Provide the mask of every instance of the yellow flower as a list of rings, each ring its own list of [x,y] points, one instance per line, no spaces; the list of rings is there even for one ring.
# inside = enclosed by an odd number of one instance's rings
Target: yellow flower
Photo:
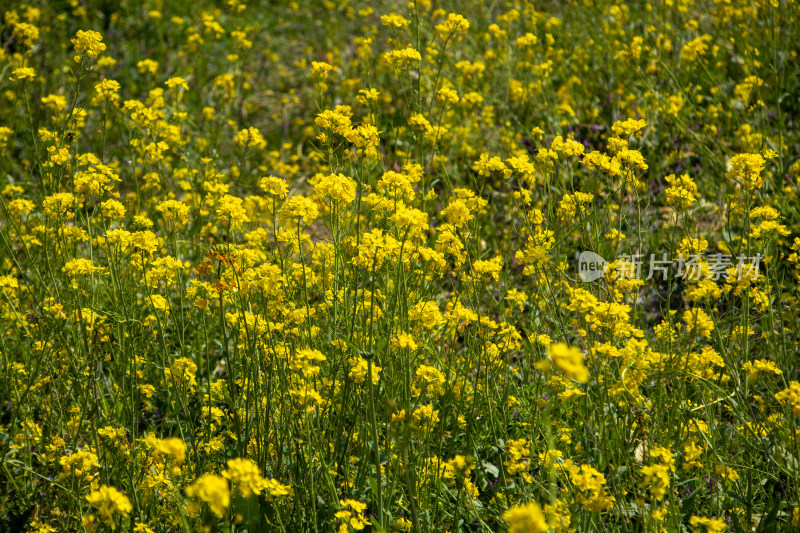
[[[651,496],[657,501],[662,500],[670,487],[669,468],[663,465],[652,465],[642,467],[643,480],[639,483],[641,488],[647,488]]]
[[[434,29],[438,32],[440,36],[443,40],[454,34],[466,34],[470,26],[469,21],[459,14],[453,13],[449,13],[447,17],[443,23],[436,25]]]
[[[765,165],[765,160],[759,153],[753,154],[739,154],[732,157],[728,164],[729,170],[726,176],[731,179],[733,179],[742,184],[745,190],[752,190],[762,187],[763,179],[760,175]]]
[[[314,184],[314,188],[317,194],[325,198],[329,198],[332,204],[342,207],[356,199],[356,181],[342,174],[333,174],[320,177]]]
[[[180,438],[172,437],[171,438],[159,439],[154,443],[154,457],[160,460],[164,460],[166,458],[170,458],[177,465],[183,464],[186,459],[186,445]]]
[[[435,426],[439,421],[439,411],[433,408],[433,405],[427,404],[416,409],[412,414],[412,418],[417,425],[422,428]]]
[[[98,196],[111,191],[113,182],[119,182],[120,178],[113,168],[106,165],[98,164],[85,171],[80,171],[75,174],[74,179],[75,192],[81,195],[83,199],[88,199],[96,195]],[[57,164],[64,164],[63,156],[69,154],[60,154],[57,159],[54,153],[50,160]]]
[[[792,414],[796,416],[800,415],[800,382],[795,381],[791,381],[789,387],[775,394],[775,398],[782,404],[785,406],[790,406],[792,409]]]
[[[532,478],[528,472],[530,465],[530,442],[522,437],[521,439],[511,440],[507,441],[508,451],[509,458],[506,463],[507,472],[511,475],[515,475],[519,473],[527,483],[532,482]]]
[[[392,27],[398,29],[402,29],[407,27],[410,25],[410,21],[400,15],[393,13],[386,15],[382,15],[380,18],[383,25],[387,27]]]
[[[151,59],[145,59],[138,62],[137,67],[140,73],[144,74],[145,73],[156,74],[159,64],[159,63]]]
[[[282,199],[286,197],[288,193],[288,187],[286,181],[280,178],[273,176],[267,176],[259,179],[259,187],[266,193],[274,196],[280,199]]]
[[[583,505],[584,509],[595,512],[601,512],[608,509],[613,505],[615,498],[608,493],[605,487],[606,481],[605,476],[590,465],[584,464],[579,467],[570,460],[566,460],[563,464],[563,468],[570,473],[570,479],[575,486],[581,492],[576,496],[576,500]]]
[[[560,136],[556,136],[552,141],[550,149],[558,153],[562,153],[568,157],[576,157],[583,154],[585,149],[584,145],[572,139],[564,139]]]
[[[299,195],[293,197],[286,201],[280,214],[284,219],[296,222],[299,218],[306,224],[310,223],[318,216],[319,212],[317,204],[309,198]]]
[[[292,495],[292,490],[290,486],[281,484],[281,483],[274,479],[265,479],[262,484],[262,488],[265,493],[265,499],[268,501],[281,501]]]
[[[499,277],[499,273],[502,271],[503,263],[502,257],[498,256],[489,260],[478,260],[473,263],[473,270],[477,275],[481,276],[484,281],[492,280],[497,281]]]
[[[239,228],[249,221],[246,210],[242,205],[243,199],[227,194],[219,200],[217,211],[217,216],[219,221],[225,223],[229,223],[232,229]]]
[[[336,110],[323,110],[315,119],[315,123],[319,128],[330,130],[340,135],[346,134],[351,128],[351,120],[348,115]]]
[[[77,276],[91,275],[95,273],[102,273],[105,269],[101,267],[94,266],[91,260],[82,258],[77,258],[67,262],[62,269],[63,273],[70,278],[72,278],[72,282],[71,286],[75,289],[77,289]]]
[[[351,366],[348,376],[357,384],[365,382],[368,372],[368,361],[359,355],[348,359]],[[375,384],[379,383],[380,377],[381,367],[373,364],[372,369],[372,383]]]
[[[697,516],[692,516],[690,519],[690,525],[694,527],[693,533],[721,533],[727,529],[726,523],[721,519],[710,518]]]
[[[258,129],[253,127],[246,128],[239,131],[236,136],[236,141],[239,146],[243,148],[249,148],[264,149],[267,145],[266,141]]]
[[[327,63],[323,62],[312,61],[312,65],[311,70],[312,76],[320,80],[324,80],[327,79],[329,72],[335,68],[333,66]]]
[[[169,368],[164,369],[164,373],[168,384],[174,384],[179,387],[185,386],[191,388],[196,385],[196,379],[197,365],[189,358],[182,357],[177,359]]]
[[[11,138],[13,133],[12,129],[4,126],[0,126],[0,147],[5,147]]]
[[[182,88],[188,91],[189,89],[188,85],[187,80],[181,77],[172,77],[165,82],[165,85],[169,88],[173,90],[177,88]]]
[[[682,320],[686,323],[686,332],[695,333],[707,338],[711,338],[711,333],[715,328],[713,321],[706,312],[699,308],[693,308],[693,309],[685,311],[682,316]]]
[[[394,259],[401,248],[401,243],[389,234],[379,229],[375,229],[362,235],[361,242],[358,247],[358,255],[352,261],[354,265],[364,267],[370,270],[379,270],[386,262]]]
[[[12,74],[9,78],[12,81],[32,81],[36,78],[36,73],[33,68],[25,67],[21,67],[19,68],[15,68]]]
[[[589,371],[583,364],[583,355],[581,351],[575,347],[571,347],[563,343],[555,343],[550,346],[549,351],[550,357],[556,367],[568,377],[576,380],[582,383],[587,383],[589,379]]]
[[[446,87],[442,87],[437,93],[437,100],[448,104],[453,105],[459,102],[459,97],[457,91],[453,89]]]
[[[214,474],[209,473],[202,476],[196,480],[193,484],[186,488],[186,494],[191,498],[197,499],[208,504],[210,509],[216,516],[221,518],[225,513],[230,504],[230,489],[227,481],[224,477]]]
[[[339,531],[348,531],[346,525],[357,531],[364,529],[370,523],[369,519],[364,517],[364,513],[367,507],[365,504],[356,500],[347,499],[338,501],[343,510],[336,512],[334,516],[338,519],[344,521],[343,528]]]
[[[438,306],[435,301],[422,301],[414,305],[409,311],[409,320],[421,323],[426,329],[432,329],[444,322],[444,320]]]
[[[535,45],[538,41],[537,36],[531,33],[527,33],[517,38],[516,43],[518,47],[522,48],[526,48],[530,46]]]
[[[409,237],[422,237],[424,231],[428,229],[428,214],[415,208],[409,208],[402,203],[398,203],[394,214],[388,218],[394,225],[398,229]]]
[[[227,461],[227,469],[222,472],[223,476],[231,481],[235,488],[241,493],[243,497],[248,498],[253,494],[260,495],[264,481],[257,465],[250,460],[245,458],[235,458]]]
[[[185,225],[188,221],[188,215],[190,208],[188,205],[182,202],[174,200],[165,200],[156,206],[156,210],[160,212],[164,220],[168,225],[173,224],[180,226]]]
[[[385,62],[391,65],[398,66],[408,66],[412,64],[416,64],[420,62],[422,58],[420,53],[415,49],[409,46],[407,48],[398,50],[392,50],[385,53],[383,57],[384,61]]]
[[[408,124],[415,129],[420,131],[426,134],[430,134],[433,132],[433,128],[429,121],[420,113],[413,113],[408,120]]]
[[[34,203],[29,200],[22,198],[17,198],[8,203],[8,211],[16,218],[20,218],[31,213],[36,207]]]
[[[630,118],[624,121],[617,121],[612,126],[612,131],[621,138],[627,138],[634,134],[641,135],[641,130],[647,125],[647,121]]]
[[[69,455],[59,458],[59,464],[62,468],[62,472],[58,475],[61,480],[66,477],[85,478],[92,479],[99,466],[98,456],[92,450],[78,450]]]
[[[541,507],[536,502],[531,502],[527,504],[511,508],[503,514],[503,519],[508,525],[508,529],[509,533],[545,533],[548,529],[548,525]]]
[[[501,172],[506,179],[512,175],[513,170],[506,167],[501,158],[496,156],[491,157],[486,153],[482,153],[478,161],[475,161],[472,167],[480,176],[490,177],[493,172]]]
[[[34,45],[39,38],[40,33],[38,28],[32,24],[24,22],[19,22],[14,25],[13,34],[21,39],[25,46],[32,49]],[[7,13],[5,17],[9,17]],[[8,23],[8,18],[6,20]]]
[[[437,396],[441,396],[445,391],[444,386],[447,380],[445,374],[435,367],[427,365],[421,365],[415,372],[414,387],[413,391],[415,395],[419,395],[424,391]]]
[[[102,79],[95,87],[96,93],[105,100],[111,103],[115,103],[119,101],[119,97],[118,93],[120,89],[120,85],[117,81],[108,79]]]
[[[672,174],[665,177],[665,181],[671,186],[665,189],[666,201],[668,204],[679,210],[686,209],[692,206],[697,200],[699,196],[697,186],[688,174],[677,176]]]
[[[757,360],[745,362],[742,366],[743,370],[747,371],[751,380],[758,378],[760,375],[769,373],[777,375],[783,374],[774,362],[763,359],[757,359]]]
[[[708,51],[708,46],[712,39],[712,36],[707,34],[698,37],[687,43],[683,46],[680,53],[681,59],[690,62],[696,61],[697,57],[705,55]]]
[[[103,36],[99,33],[91,30],[86,31],[78,30],[75,37],[71,41],[74,46],[76,54],[81,54],[85,53],[89,58],[96,58],[99,54],[101,52],[106,49],[106,45],[102,41]],[[75,56],[75,62],[80,62],[80,56]]]
[[[366,105],[367,103],[377,101],[381,93],[377,90],[373,88],[367,89],[360,89],[356,98],[362,105]]]
[[[90,493],[86,498],[91,505],[96,508],[101,520],[111,527],[112,531],[116,529],[116,524],[113,518],[115,514],[120,514],[126,517],[132,510],[132,505],[128,497],[115,488],[107,485],[102,485],[99,489]]]

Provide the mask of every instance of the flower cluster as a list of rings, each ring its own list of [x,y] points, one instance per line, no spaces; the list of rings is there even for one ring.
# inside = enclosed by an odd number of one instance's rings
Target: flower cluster
[[[360,531],[795,531],[799,526],[800,325],[793,311],[800,305],[800,179],[796,36],[800,14],[791,0],[649,4],[599,0],[588,5],[510,0],[460,4],[456,13],[428,0],[381,5],[361,0],[273,3],[268,11],[244,0],[135,3],[9,0],[0,9],[0,453],[0,529],[47,532]]]

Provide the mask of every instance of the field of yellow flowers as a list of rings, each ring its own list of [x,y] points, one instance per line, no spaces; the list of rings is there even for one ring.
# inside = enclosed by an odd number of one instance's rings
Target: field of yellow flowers
[[[436,532],[800,532],[800,7],[794,0],[532,1],[207,1],[8,0],[0,15],[0,532]]]

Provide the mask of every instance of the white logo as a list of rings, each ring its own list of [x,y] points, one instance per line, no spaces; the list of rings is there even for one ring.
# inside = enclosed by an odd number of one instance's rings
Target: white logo
[[[724,278],[725,282],[730,283],[735,279],[739,281],[745,278],[755,281],[759,276],[759,268],[762,258],[760,254],[750,257],[740,254],[735,257],[729,254],[693,254],[686,257],[682,254],[671,260],[667,254],[662,252],[660,260],[655,253],[649,255],[649,274],[644,279],[648,280],[660,277],[666,281],[670,276],[671,267],[677,266],[677,279],[697,281],[707,279],[716,282]],[[625,254],[618,256],[611,265],[599,255],[590,251],[582,251],[578,258],[578,272],[580,280],[584,282],[591,282],[604,277],[610,267],[618,279],[641,279],[644,273],[642,267],[647,265],[646,256],[639,254]]]
[[[607,263],[601,256],[591,251],[584,251],[580,253],[578,260],[578,272],[580,279],[584,282],[591,282],[604,277]]]

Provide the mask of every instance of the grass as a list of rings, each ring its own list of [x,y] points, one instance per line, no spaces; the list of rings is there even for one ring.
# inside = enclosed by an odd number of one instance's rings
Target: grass
[[[0,485],[0,530],[37,532],[352,531],[671,532],[792,531],[800,524],[798,305],[800,226],[798,206],[798,24],[794,2],[562,3],[340,2],[115,3],[88,1],[6,5],[0,25]],[[590,281],[579,260],[588,250],[606,266]]]

